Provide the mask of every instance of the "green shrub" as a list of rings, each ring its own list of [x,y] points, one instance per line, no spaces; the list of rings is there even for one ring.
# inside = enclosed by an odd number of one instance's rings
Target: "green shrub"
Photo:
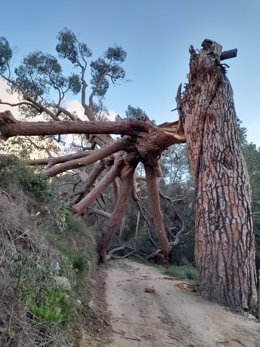
[[[170,276],[175,277],[178,279],[182,280],[187,279],[191,280],[196,283],[194,284],[199,284],[199,275],[197,271],[194,267],[187,265],[183,266],[173,266],[169,267],[165,273],[166,274]]]
[[[37,198],[46,199],[50,197],[51,195],[47,178],[38,173],[34,173],[33,169],[27,166],[24,162],[20,160],[16,157],[12,155],[13,156],[0,156],[0,171],[1,183],[6,185],[12,183],[19,184],[23,190],[33,193]]]
[[[152,253],[154,251],[154,247],[150,240],[147,232],[145,229],[141,228],[139,231],[137,238],[138,245],[141,251],[144,253],[148,255]]]
[[[73,268],[79,270],[79,271],[88,270],[89,266],[89,256],[84,251],[80,251],[75,257],[72,262]]]
[[[63,289],[57,287],[57,288],[51,290],[46,293],[40,302],[35,298],[31,298],[28,304],[28,308],[33,315],[41,320],[46,322],[58,324],[62,323],[66,321],[69,315],[70,309],[70,304]]]
[[[71,213],[70,211],[67,211],[65,218],[65,222],[67,226],[67,229],[72,232],[80,233],[84,233],[85,227],[83,223],[79,220],[74,217]]]

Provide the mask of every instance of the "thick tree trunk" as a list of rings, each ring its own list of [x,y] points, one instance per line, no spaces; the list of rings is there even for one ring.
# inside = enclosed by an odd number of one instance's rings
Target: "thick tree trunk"
[[[221,46],[208,40],[204,40],[202,51],[198,54],[191,48],[191,55],[189,81],[182,99],[181,112],[183,118],[190,165],[196,189],[196,221],[195,256],[200,275],[200,291],[205,298],[215,301],[240,311],[245,310],[255,311],[257,301],[255,263],[255,242],[252,225],[251,194],[248,175],[244,159],[240,149],[236,126],[236,117],[231,86],[226,76],[223,68],[220,63]]]

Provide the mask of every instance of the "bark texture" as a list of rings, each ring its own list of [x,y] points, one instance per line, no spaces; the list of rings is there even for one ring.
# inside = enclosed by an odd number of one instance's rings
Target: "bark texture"
[[[195,256],[200,275],[200,291],[204,297],[239,310],[255,310],[257,301],[255,263],[255,242],[252,225],[251,194],[248,173],[239,143],[236,124],[236,116],[231,85],[225,74],[225,69],[220,64],[221,46],[209,40],[205,40],[202,44],[203,48],[199,54],[191,47],[189,82],[185,90],[181,104],[181,111],[187,143],[189,160],[196,191],[196,218]]]
[[[162,251],[163,254],[166,255],[171,251],[172,247],[168,240],[168,238],[164,226],[163,215],[161,211],[160,204],[160,200],[158,182],[158,173],[157,175],[158,169],[153,166],[145,165],[146,179],[147,185],[147,189],[149,200],[150,207],[155,227],[156,228]]]

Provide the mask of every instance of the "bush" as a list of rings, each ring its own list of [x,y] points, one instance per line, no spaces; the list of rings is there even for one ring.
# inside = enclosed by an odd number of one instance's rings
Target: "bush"
[[[78,253],[73,260],[72,264],[74,269],[77,269],[79,271],[88,270],[89,266],[89,256],[85,253],[87,252],[82,251]]]
[[[68,318],[71,308],[68,296],[66,299],[66,295],[63,289],[57,287],[49,291],[45,294],[43,298],[40,302],[35,298],[31,298],[28,304],[28,307],[31,313],[37,318],[45,322],[57,324],[64,323]]]
[[[154,252],[154,246],[151,242],[149,238],[147,230],[144,228],[140,228],[137,238],[138,245],[141,251],[147,255],[148,255]]]
[[[21,301],[26,303],[27,307],[34,317],[38,318],[42,321],[55,324],[56,325],[66,321],[69,317],[69,314],[71,310],[71,305],[70,298],[61,287],[58,286],[49,268],[49,260],[32,253],[26,252],[27,253],[15,255],[15,257],[11,255],[9,259],[7,259],[8,264],[5,267],[12,279],[13,278],[17,278],[17,284],[16,288],[18,296]]]
[[[13,335],[5,334],[0,334],[0,346],[8,345],[12,339],[12,345],[18,345],[21,340],[23,345],[37,336],[38,345],[51,346],[53,341],[57,341],[57,346],[68,346],[71,326],[77,327],[85,312],[90,297],[88,288],[89,278],[93,271],[96,258],[95,249],[95,231],[90,228],[86,228],[84,223],[74,217],[68,209],[68,205],[60,201],[59,191],[42,176],[36,173],[24,163],[14,156],[0,156],[0,219],[2,223],[0,230],[0,248],[5,256],[0,259],[0,267],[6,281],[3,296],[0,295],[0,324],[6,332],[11,331]],[[72,285],[71,291],[67,292],[57,284],[54,274],[58,270],[60,275],[66,277]],[[58,262],[59,270],[53,268],[53,262]],[[80,299],[82,304],[79,309],[76,301]]]
[[[189,265],[184,265],[186,266],[173,266],[169,267],[165,273],[166,274],[170,276],[174,277],[181,280],[187,279],[191,280],[196,283],[194,284],[199,284],[199,275],[196,269],[193,267]]]
[[[65,217],[65,222],[67,226],[68,231],[79,233],[84,233],[85,227],[85,226],[81,221],[77,219],[72,215],[70,211],[67,211]]]
[[[14,156],[0,156],[0,171],[1,183],[7,185],[14,183],[20,185],[23,190],[33,193],[37,198],[45,199],[50,197],[50,191],[48,181],[45,177],[40,174],[34,173],[33,169],[25,165],[25,163]]]

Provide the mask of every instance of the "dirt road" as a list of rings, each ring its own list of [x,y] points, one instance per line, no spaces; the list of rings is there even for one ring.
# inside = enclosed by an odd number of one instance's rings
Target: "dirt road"
[[[107,269],[106,292],[108,307],[111,313],[112,341],[105,346],[116,347],[161,347],[165,346],[188,347],[239,347],[243,346],[250,347],[260,347],[260,324],[256,322],[227,311],[221,307],[202,300],[198,294],[177,287],[184,285],[179,281],[175,281],[161,273],[158,269],[130,261],[112,261]]]

